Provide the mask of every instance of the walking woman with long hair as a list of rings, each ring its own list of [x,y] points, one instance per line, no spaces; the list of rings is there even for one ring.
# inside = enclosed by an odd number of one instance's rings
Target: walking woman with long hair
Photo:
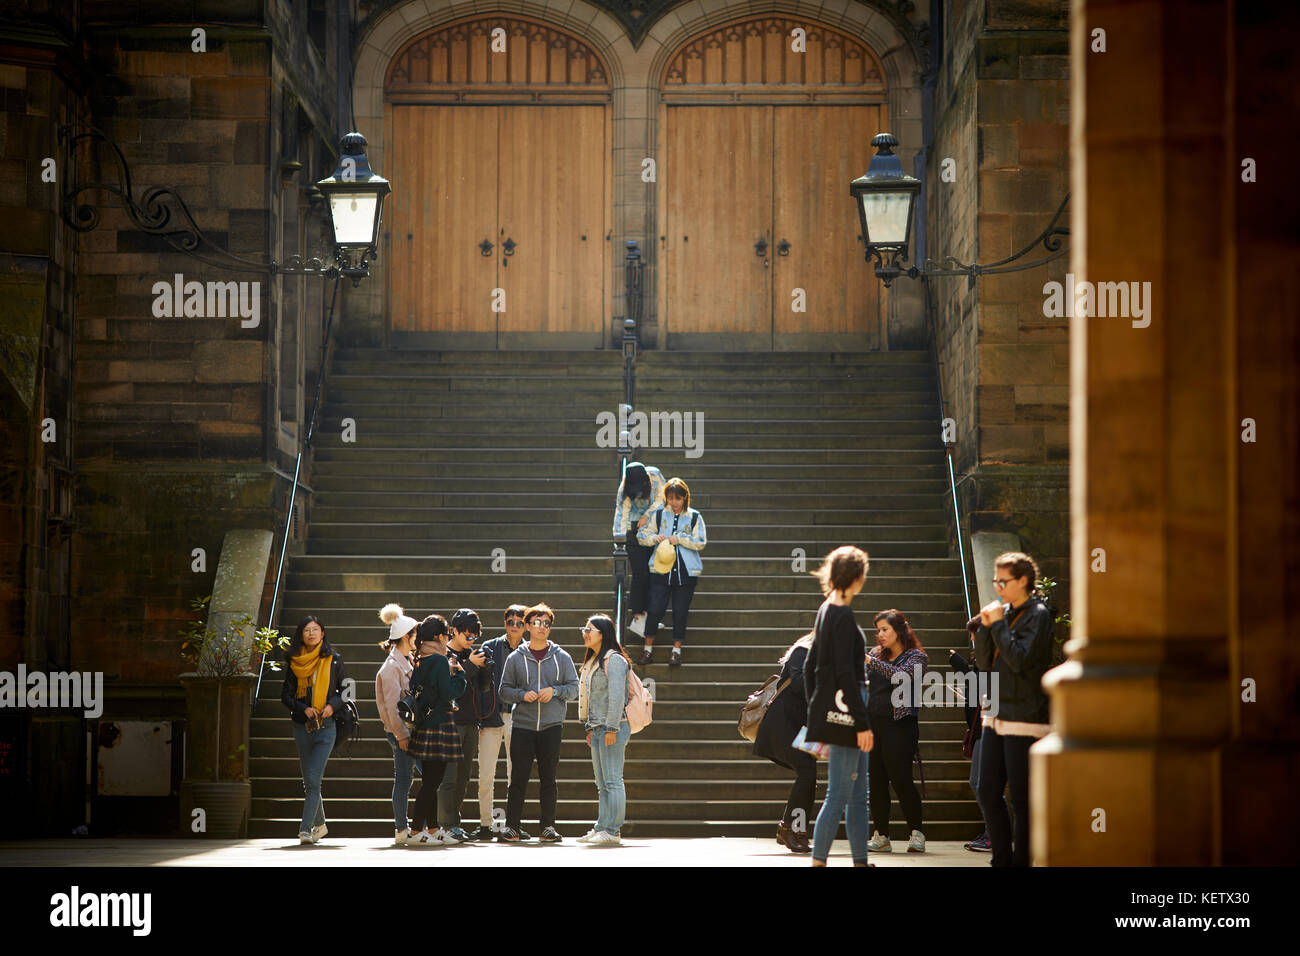
[[[752,752],[796,773],[783,815],[776,832],[776,842],[796,853],[811,853],[808,830],[811,822],[817,776],[816,761],[812,755],[791,745],[804,723],[808,709],[804,680],[805,665],[815,634],[810,631],[795,641],[780,659],[781,669],[776,686],[785,688],[772,700],[756,734]]]
[[[589,616],[581,631],[586,653],[579,674],[578,717],[584,721],[587,742],[591,750],[594,777],[598,795],[598,817],[592,829],[577,841],[594,845],[618,845],[621,841],[620,830],[625,819],[626,799],[623,775],[626,746],[631,733],[630,724],[626,715],[628,676],[632,663],[617,639],[613,620],[604,614]]]
[[[396,705],[408,691],[413,667],[412,656],[418,622],[406,615],[398,604],[388,604],[380,611],[380,618],[390,628],[389,637],[379,645],[388,655],[376,674],[376,705],[394,758],[394,782],[392,794],[396,845],[408,844],[411,834],[407,812],[410,788],[413,779],[414,761],[409,753],[410,733],[402,721]]]
[[[876,646],[872,647],[866,660],[869,687],[868,710],[875,741],[869,760],[870,790],[870,815],[874,832],[868,847],[870,851],[892,852],[888,831],[891,810],[889,791],[891,785],[898,796],[910,833],[907,852],[925,852],[925,840],[921,830],[922,802],[912,778],[912,765],[919,748],[919,704],[921,696],[920,678],[928,668],[928,658],[904,614],[896,609],[888,609],[875,615]],[[892,700],[894,675],[905,675],[903,703],[895,704]]]
[[[412,834],[408,843],[421,846],[461,843],[437,821],[436,796],[448,764],[462,759],[459,734],[451,717],[455,700],[465,692],[467,682],[461,666],[447,657],[448,626],[445,618],[435,614],[425,618],[418,626],[415,641],[419,659],[411,678],[411,686],[418,688],[418,704],[423,716],[411,738],[408,751],[411,757],[420,761],[422,780],[412,815]]]
[[[322,778],[336,738],[336,724],[332,716],[343,707],[342,691],[344,672],[342,657],[333,650],[326,639],[324,628],[317,617],[309,614],[300,621],[285,654],[286,671],[280,698],[291,714],[294,738],[300,762],[305,798],[298,836],[301,844],[315,844],[328,833],[323,809]]]
[[[841,546],[830,553],[815,573],[826,599],[819,609],[804,671],[805,690],[809,701],[806,740],[828,744],[828,789],[814,827],[812,866],[825,866],[840,820],[845,819],[853,866],[867,866],[868,819],[867,810],[868,778],[867,754],[873,746],[866,701],[865,638],[850,608],[851,602],[864,586],[869,563],[867,553],[853,546]]]

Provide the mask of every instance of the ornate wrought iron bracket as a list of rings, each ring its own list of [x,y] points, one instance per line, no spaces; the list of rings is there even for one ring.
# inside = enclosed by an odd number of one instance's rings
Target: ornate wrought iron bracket
[[[1069,228],[1059,224],[1070,197],[1068,193],[1047,226],[1036,238],[1009,257],[987,264],[963,264],[953,256],[944,256],[940,262],[927,258],[921,266],[902,267],[907,258],[907,249],[873,250],[867,254],[867,261],[876,260],[875,274],[888,288],[895,278],[905,274],[908,278],[966,275],[969,285],[973,286],[978,276],[1022,271],[1048,263],[1064,255],[1069,250],[1063,238],[1070,236]],[[1011,265],[1040,245],[1050,254],[1032,261]]]
[[[288,257],[284,262],[255,260],[236,255],[214,243],[203,231],[182,197],[170,186],[157,186],[146,189],[137,200],[132,183],[130,167],[121,149],[111,137],[92,125],[59,126],[58,140],[68,147],[67,188],[62,198],[61,218],[74,231],[85,233],[94,230],[100,223],[100,207],[80,200],[84,194],[99,191],[116,196],[133,224],[143,233],[160,237],[174,249],[215,267],[232,271],[278,275],[314,275],[329,279],[342,275],[358,280],[357,270],[364,276],[366,262],[377,255],[373,247],[353,256],[358,262],[348,261],[336,252],[336,263],[327,263],[317,256],[305,259],[296,255]],[[80,180],[78,150],[84,145],[91,150],[100,142],[111,149],[115,170],[115,180],[84,182]]]

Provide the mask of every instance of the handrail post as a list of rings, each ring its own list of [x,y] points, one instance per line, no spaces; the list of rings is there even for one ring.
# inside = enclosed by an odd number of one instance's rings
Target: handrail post
[[[620,462],[620,487],[625,477],[628,463],[634,451],[626,424],[634,406],[635,392],[635,366],[638,348],[637,327],[641,302],[641,280],[643,264],[636,240],[626,240],[625,269],[625,314],[621,344],[623,360],[623,402],[619,416],[618,451]],[[629,558],[624,541],[615,542],[612,559],[616,637],[622,645],[623,612],[623,596],[629,572]]]

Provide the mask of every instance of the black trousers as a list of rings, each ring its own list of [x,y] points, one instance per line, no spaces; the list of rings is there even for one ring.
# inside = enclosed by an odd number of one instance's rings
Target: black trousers
[[[870,807],[872,828],[887,837],[891,811],[889,789],[891,785],[898,796],[909,830],[920,830],[922,822],[922,801],[912,778],[912,767],[919,740],[919,729],[917,716],[911,716],[898,719],[872,714],[869,719],[875,742],[868,761]]]
[[[442,781],[447,765],[444,760],[427,759],[420,761],[422,783],[415,801],[411,819],[412,833],[417,832],[432,823],[435,828],[438,824],[436,809],[437,792]]]
[[[635,522],[626,535],[626,550],[628,554],[631,573],[631,591],[629,599],[629,610],[634,615],[645,612],[648,606],[649,572],[649,561],[654,549],[640,545],[636,538]]]
[[[782,818],[782,823],[810,836],[812,831],[815,815],[812,810],[815,799],[815,790],[817,778],[817,761],[811,754],[796,752],[793,757],[796,776]],[[798,812],[802,813],[801,819],[795,818]]]
[[[531,730],[516,723],[513,727],[510,746],[511,777],[507,797],[507,826],[517,830],[520,826],[526,789],[535,759],[537,764],[540,783],[540,827],[544,830],[555,825],[557,798],[557,770],[559,761],[563,727],[558,725],[539,731]]]
[[[984,727],[981,735],[978,797],[992,848],[991,866],[1028,866],[1030,861],[1029,844],[1030,823],[1029,816],[1029,749],[1036,739],[1030,736],[1000,736],[990,727]],[[1003,794],[1004,787],[1008,789],[1014,816],[1014,835]]]
[[[651,640],[657,636],[657,630],[671,598],[674,643],[684,643],[689,611],[698,580],[682,570],[679,578],[678,573],[676,569],[667,574],[654,574],[650,576],[648,616],[644,635]]]

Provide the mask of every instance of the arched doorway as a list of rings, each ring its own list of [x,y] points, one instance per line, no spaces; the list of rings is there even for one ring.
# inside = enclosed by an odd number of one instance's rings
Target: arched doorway
[[[554,26],[518,17],[491,16],[459,21],[413,38],[391,59],[384,84],[385,123],[392,180],[404,185],[393,197],[388,318],[391,343],[441,348],[600,347],[610,306],[606,284],[609,237],[608,211],[612,206],[608,157],[610,85],[606,66],[587,44]]]
[[[808,20],[769,16],[737,21],[692,38],[672,54],[661,78],[660,139],[660,300],[667,346],[739,349],[881,348],[885,294],[866,263],[848,192],[849,182],[868,168],[871,136],[889,125],[885,74],[876,55],[859,39]]]

